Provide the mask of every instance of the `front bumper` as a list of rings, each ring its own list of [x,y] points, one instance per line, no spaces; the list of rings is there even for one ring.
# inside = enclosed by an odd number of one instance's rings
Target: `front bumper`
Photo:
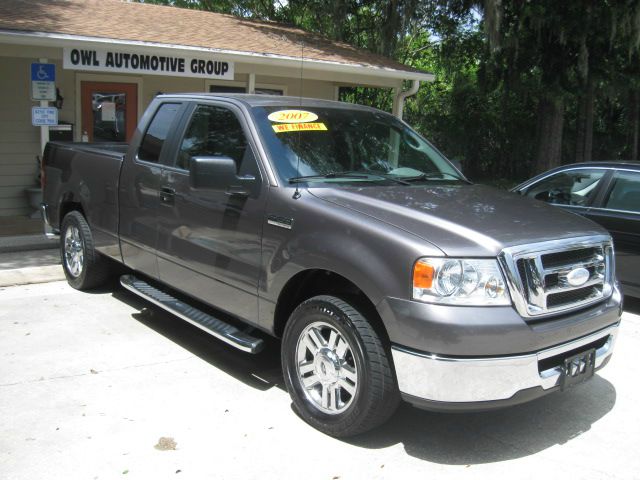
[[[563,358],[596,346],[595,370],[601,369],[608,361],[613,351],[619,327],[617,323],[584,337],[533,353],[500,357],[447,357],[410,350],[399,346],[391,347],[399,388],[404,398],[416,405],[437,410],[479,410],[492,407],[494,403],[505,405],[520,403],[559,389],[562,376]]]

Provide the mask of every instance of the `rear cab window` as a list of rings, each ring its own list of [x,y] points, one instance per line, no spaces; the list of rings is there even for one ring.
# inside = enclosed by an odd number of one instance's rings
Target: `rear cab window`
[[[159,162],[163,146],[168,136],[171,132],[178,113],[182,105],[179,103],[164,103],[157,110],[145,133],[138,150],[137,159],[142,161],[155,163]]]

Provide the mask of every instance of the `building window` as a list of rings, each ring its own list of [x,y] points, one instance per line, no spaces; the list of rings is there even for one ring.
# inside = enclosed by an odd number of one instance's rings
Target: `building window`
[[[257,94],[270,95],[278,95],[282,96],[283,94],[283,90],[281,89],[269,88],[257,88],[259,87],[255,88],[255,93]]]
[[[211,85],[210,84],[209,89],[209,93],[246,93],[246,87],[233,86]]]
[[[246,93],[246,87],[236,86],[210,85],[209,90],[210,93]],[[276,88],[256,87],[255,90],[255,94],[270,95],[278,95],[282,96],[284,93],[283,89]]]

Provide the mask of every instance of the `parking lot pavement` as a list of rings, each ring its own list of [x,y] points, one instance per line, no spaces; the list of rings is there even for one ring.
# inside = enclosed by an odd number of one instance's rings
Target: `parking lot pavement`
[[[307,426],[292,412],[290,400],[282,385],[277,341],[269,341],[266,351],[254,357],[235,350],[116,287],[96,293],[79,293],[62,282],[49,283],[0,288],[0,477],[4,479],[210,479],[283,479],[466,478],[625,479],[640,478],[640,420],[639,395],[640,307],[625,314],[616,351],[609,366],[588,383],[525,405],[497,412],[469,414],[434,414],[403,405],[385,427],[345,442],[328,437]]]

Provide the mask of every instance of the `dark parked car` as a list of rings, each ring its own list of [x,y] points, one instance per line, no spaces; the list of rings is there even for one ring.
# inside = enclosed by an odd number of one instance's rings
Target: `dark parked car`
[[[625,294],[640,298],[640,162],[595,162],[566,165],[543,173],[514,188],[514,192],[559,206],[567,210],[584,216],[604,226],[611,234],[614,240],[617,276],[623,285]]]

